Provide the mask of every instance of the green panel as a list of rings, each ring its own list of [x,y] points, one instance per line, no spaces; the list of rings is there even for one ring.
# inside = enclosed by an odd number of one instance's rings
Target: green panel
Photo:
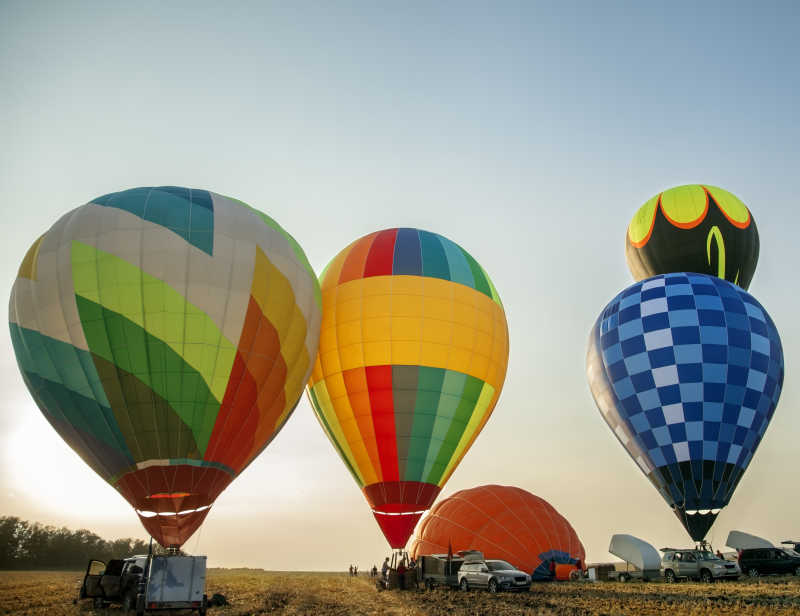
[[[120,315],[137,327],[167,344],[203,377],[218,401],[224,396],[227,379],[231,372],[236,351],[234,345],[222,335],[221,331],[208,315],[185,299],[182,295],[163,282],[116,256],[79,242],[72,241],[72,269],[76,295],[96,304],[102,308]],[[83,322],[98,320],[96,310],[81,318]],[[134,357],[130,360],[137,363],[142,358]],[[106,357],[104,353],[92,348],[97,354]],[[207,353],[208,349],[214,349],[216,353]]]
[[[459,403],[442,445],[428,475],[425,479],[426,483],[438,484],[442,477],[458,445],[481,394],[484,381],[465,374],[466,379]]]
[[[204,454],[214,426],[220,405],[201,375],[168,345],[122,315],[100,307],[83,297],[76,296],[76,301],[88,344],[92,353],[114,364],[119,369],[134,376],[164,399],[167,403],[190,428],[200,453]],[[87,320],[84,315],[97,314],[97,307],[101,312],[101,320]]]
[[[99,405],[93,398],[83,396],[59,383],[45,379],[34,373],[23,371],[26,383],[38,406],[65,441],[104,478],[132,465],[133,459],[116,424],[110,408]],[[99,464],[90,463],[95,459]]]
[[[475,289],[485,294],[490,297],[495,298],[495,294],[493,294],[487,277],[482,268],[472,256],[465,251],[463,251],[474,277],[475,283]]]
[[[425,463],[438,408],[439,407],[446,370],[441,368],[420,366],[419,371],[418,388],[414,414],[414,419],[406,469],[403,479],[407,481],[422,481]]]
[[[154,459],[181,458],[197,459],[201,457],[191,429],[171,407],[167,401],[136,376],[118,367],[99,356],[95,356],[95,364],[100,375],[106,385],[106,390],[116,421],[136,462],[141,462]]]
[[[47,380],[64,385],[67,389],[96,400],[99,405],[108,407],[109,403],[89,352],[77,348],[70,344],[44,335],[37,331],[22,327],[15,323],[9,323],[12,342],[20,369],[24,372],[31,372]]]
[[[461,402],[467,374],[447,369],[442,386],[442,393],[439,403],[428,449],[422,477],[428,477],[440,450],[447,437],[448,432]]]
[[[423,270],[423,276],[434,277],[446,280],[450,280],[450,270],[446,254],[441,241],[441,236],[425,231],[419,231],[421,247]]]

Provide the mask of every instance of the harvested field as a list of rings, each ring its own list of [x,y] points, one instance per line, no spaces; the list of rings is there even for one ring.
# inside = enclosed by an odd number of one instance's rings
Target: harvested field
[[[226,596],[231,605],[209,609],[209,614],[221,616],[242,616],[254,614],[348,616],[386,615],[409,616],[462,614],[467,615],[498,614],[563,615],[574,614],[617,615],[663,614],[680,615],[734,615],[745,614],[779,616],[800,613],[800,578],[778,577],[706,585],[690,582],[669,585],[661,583],[548,583],[535,585],[529,593],[492,595],[478,591],[466,593],[445,590],[400,592],[396,591],[377,592],[367,577],[352,579],[345,574],[325,573],[286,573],[255,570],[229,570],[211,569],[208,575],[208,594],[220,593]],[[82,574],[75,572],[0,572],[0,615],[89,616],[121,616],[121,609],[94,610],[89,602],[73,605]]]

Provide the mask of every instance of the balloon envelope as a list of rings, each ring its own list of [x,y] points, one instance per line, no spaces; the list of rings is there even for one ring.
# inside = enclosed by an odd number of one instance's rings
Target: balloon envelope
[[[492,413],[504,382],[508,353],[508,333],[505,315],[500,299],[486,272],[468,253],[451,241],[435,233],[405,228],[376,232],[357,240],[336,256],[321,276],[323,315],[319,354],[309,383],[309,396],[319,421],[364,494],[390,546],[397,548],[404,546],[422,512],[427,510]]]
[[[133,189],[103,196],[66,214],[35,242],[23,260],[11,294],[9,314],[11,336],[21,373],[39,408],[58,433],[100,476],[116,488],[136,510],[148,532],[163,545],[182,545],[201,523],[217,496],[269,443],[290,415],[309,375],[317,348],[321,314],[318,282],[298,244],[269,217],[236,200],[202,190],[162,187]]]
[[[708,185],[687,185],[669,189],[648,200],[634,215],[626,235],[626,258],[630,271],[637,281],[659,274],[688,271],[718,276],[747,289],[754,273],[759,255],[759,237],[755,222],[749,210],[736,196],[721,188]]]
[[[687,273],[660,275],[630,286],[611,301],[598,318],[590,334],[587,357],[587,373],[591,392],[606,422],[630,455],[672,508],[694,540],[702,540],[721,508],[726,506],[760,442],[778,403],[784,376],[783,352],[779,335],[769,315],[753,297],[739,287],[717,277]]]
[[[460,491],[437,503],[420,523],[412,543],[410,552],[413,557],[432,554],[446,554],[450,548],[455,552],[471,549],[482,551],[486,559],[503,559],[538,579],[551,578],[550,563],[582,566],[585,560],[584,548],[571,524],[543,499],[517,487],[488,485]]]

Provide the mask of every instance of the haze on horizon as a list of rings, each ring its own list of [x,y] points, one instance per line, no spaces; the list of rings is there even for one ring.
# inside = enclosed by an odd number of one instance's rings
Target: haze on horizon
[[[8,294],[28,246],[61,215],[96,196],[134,186],[167,184],[200,188],[236,197],[269,214],[298,240],[318,273],[349,242],[378,229],[407,225],[441,233],[467,249],[489,273],[502,299],[509,323],[511,351],[505,387],[492,417],[439,497],[487,482],[519,486],[547,500],[574,525],[591,561],[607,561],[610,535],[626,531],[659,546],[690,543],[682,526],[606,427],[587,389],[584,362],[588,332],[605,303],[632,281],[624,259],[624,230],[637,207],[666,187],[705,182],[731,190],[749,206],[758,224],[762,251],[750,291],[770,313],[781,334],[788,371],[778,409],[745,476],[707,538],[720,549],[731,528],[779,540],[800,536],[797,478],[800,391],[791,371],[800,340],[796,237],[800,224],[794,181],[800,164],[798,4],[790,2],[684,2],[656,5],[621,2],[381,3],[132,3],[7,1],[0,4],[0,200],[4,216],[0,286]],[[190,552],[208,553],[210,566],[322,571],[380,562],[389,549],[359,490],[319,426],[304,396],[287,425],[260,457],[221,495],[203,526],[184,546]],[[90,529],[106,538],[147,536],[129,505],[79,459],[48,425],[23,384],[6,328],[0,346],[0,513],[58,526]]]

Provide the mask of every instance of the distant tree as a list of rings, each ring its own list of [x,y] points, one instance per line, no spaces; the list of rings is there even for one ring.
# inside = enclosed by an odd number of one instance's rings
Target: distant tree
[[[30,522],[11,516],[2,516],[0,520],[0,569],[82,569],[91,558],[107,562],[115,558],[122,558],[136,554],[147,554],[150,543],[139,539],[127,538],[107,541],[85,528],[73,531],[65,527],[58,528]],[[167,551],[155,544],[154,553],[163,553]]]

